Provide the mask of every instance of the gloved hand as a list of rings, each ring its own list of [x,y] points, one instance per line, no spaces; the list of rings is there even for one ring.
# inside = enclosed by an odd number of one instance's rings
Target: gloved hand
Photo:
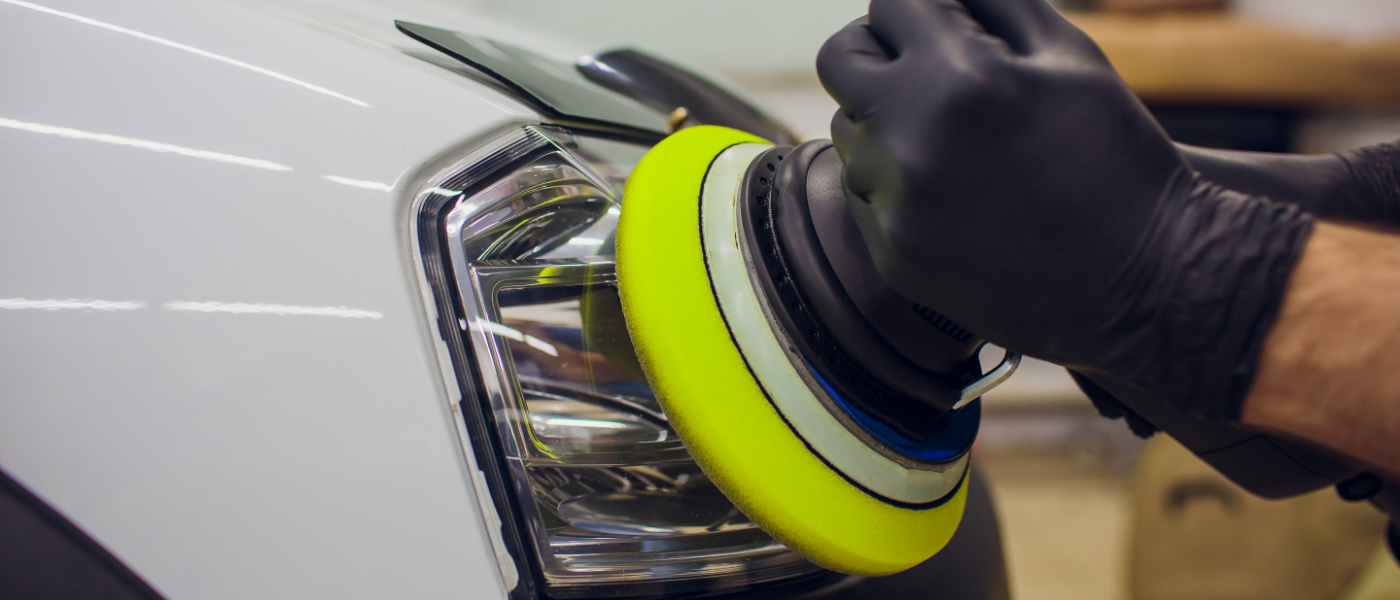
[[[1310,233],[1312,218],[1296,207],[1232,192],[1202,180],[1112,69],[1095,44],[1041,0],[873,0],[868,18],[845,27],[823,46],[817,65],[823,84],[842,107],[832,121],[833,140],[844,161],[852,210],[883,278],[912,300],[935,308],[977,334],[1008,349],[1132,384],[1190,413],[1216,420],[1236,420],[1262,344],[1278,309],[1289,273]]]
[[[1318,217],[1367,224],[1400,227],[1400,143],[1384,143],[1337,153],[1314,155],[1280,154],[1209,149],[1181,144],[1177,145],[1189,164],[1207,180],[1237,192],[1293,204]],[[1103,416],[1110,419],[1125,419],[1133,433],[1146,439],[1157,431],[1156,426],[1083,375],[1070,371],[1075,381]]]
[[[1293,204],[1318,217],[1366,224],[1400,226],[1400,143],[1385,143],[1332,154],[1302,155],[1227,151],[1178,145],[1190,165],[1207,180],[1238,192]]]
[[[1231,151],[1197,147],[1181,144],[1177,145],[1189,164],[1207,180],[1238,192],[1293,204],[1318,217],[1367,224],[1400,227],[1400,144],[1385,143],[1332,154],[1306,155]],[[1110,419],[1125,419],[1132,433],[1147,439],[1157,431],[1157,427],[1111,394],[1081,374],[1070,371],[1071,376],[1102,415]]]

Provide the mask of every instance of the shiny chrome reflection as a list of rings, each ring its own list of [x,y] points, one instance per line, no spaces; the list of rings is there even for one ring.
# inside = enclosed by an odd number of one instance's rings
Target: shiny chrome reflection
[[[369,103],[273,71],[166,39],[74,14],[46,7],[21,0],[0,0],[0,2],[37,11],[138,38],[172,48],[181,50],[230,65],[248,70],[299,86],[314,92],[326,95],[364,107],[370,107]]]
[[[576,286],[498,287],[497,300],[502,322],[491,329],[503,342],[507,368],[513,369],[523,407],[505,412],[516,426],[526,474],[556,568],[554,578],[564,581],[580,571],[598,579],[625,580],[652,577],[682,578],[724,574],[783,576],[814,569],[764,533],[721,494],[687,454],[645,380],[626,332],[610,266],[583,267],[588,282]],[[563,277],[580,267],[546,266]],[[545,353],[529,341],[538,338],[556,350]],[[516,335],[501,335],[506,328]]]
[[[613,246],[625,178],[647,148],[567,135],[541,128],[525,128],[519,137],[502,143],[496,176],[468,187],[465,165],[425,182],[419,196],[450,197],[442,225],[462,305],[461,329],[467,334],[485,402],[499,433],[516,497],[525,499],[526,529],[552,597],[645,595],[658,584],[677,594],[724,590],[818,572],[818,568],[784,547],[747,519],[705,476],[672,429],[646,379],[627,332],[616,287]],[[465,196],[453,192],[467,187],[476,190]]]
[[[73,139],[93,141],[191,157],[276,171],[291,171],[292,168],[275,162],[195,149],[153,141],[84,131],[63,127],[0,118],[0,127]],[[4,2],[11,0],[0,0]]]
[[[446,189],[439,187],[433,187],[425,191],[428,193],[442,196],[450,198],[455,197],[461,194],[461,191]]]
[[[478,327],[487,332],[513,340],[523,342],[530,347],[552,356],[558,356],[558,350],[552,345],[534,336],[527,335],[515,329],[502,324],[484,320],[477,320]]]
[[[464,245],[465,256],[472,260],[522,260],[536,258],[570,258],[596,254],[616,226],[617,216],[609,210],[617,207],[620,198],[614,190],[594,182],[599,178],[561,153],[546,155],[536,162],[517,171],[514,175],[479,193],[455,209],[449,217],[449,235],[460,235]]]

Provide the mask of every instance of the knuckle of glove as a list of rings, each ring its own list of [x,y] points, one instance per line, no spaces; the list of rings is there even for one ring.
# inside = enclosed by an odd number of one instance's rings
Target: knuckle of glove
[[[1106,55],[1098,44],[1086,33],[1064,20],[1065,27],[1058,30],[1055,37],[1058,53],[1073,57],[1082,65],[1091,66],[1112,71],[1112,67]]]
[[[955,65],[948,67],[942,77],[944,85],[942,111],[952,119],[983,119],[989,117],[996,119],[1019,108],[1015,105],[1027,98],[1022,94],[1026,73],[1011,62],[993,59]]]
[[[824,81],[838,74],[849,67],[851,58],[856,51],[856,46],[853,42],[852,37],[869,35],[863,31],[864,26],[853,23],[844,27],[825,41],[818,51],[816,62],[816,67],[819,78]]]

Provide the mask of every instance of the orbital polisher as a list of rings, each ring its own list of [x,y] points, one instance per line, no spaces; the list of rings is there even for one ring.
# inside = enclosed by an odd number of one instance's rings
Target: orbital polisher
[[[879,275],[848,203],[840,158],[828,140],[777,147],[749,133],[717,126],[695,126],[672,135],[650,150],[628,180],[616,242],[619,295],[635,351],[675,430],[716,485],[757,524],[811,561],[833,570],[862,575],[885,575],[907,569],[932,556],[950,539],[961,517],[970,449],[980,421],[979,396],[1012,375],[1021,357],[1009,351],[997,366],[984,373],[978,356],[984,341],[944,316],[898,295]],[[1256,495],[1279,500],[1335,485],[1344,499],[1367,499],[1392,515],[1400,514],[1400,485],[1380,479],[1359,464],[1312,445],[1241,425],[1213,422],[1186,413],[1134,387],[1097,374],[1070,373],[1106,418],[1125,418],[1140,436],[1163,430],[1230,480]]]
[[[642,366],[672,424],[704,471],[743,512],[776,538],[823,567],[854,574],[881,575],[902,571],[934,555],[951,537],[962,517],[970,448],[978,431],[981,394],[1011,376],[1021,357],[1009,352],[985,374],[978,356],[984,342],[932,308],[904,299],[881,280],[846,204],[841,161],[829,140],[777,147],[748,133],[712,125],[683,129],[653,148],[629,177],[617,239],[619,291],[630,334]]]

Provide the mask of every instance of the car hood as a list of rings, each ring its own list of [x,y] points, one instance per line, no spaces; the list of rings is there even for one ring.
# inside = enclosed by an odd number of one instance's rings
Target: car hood
[[[254,3],[213,0],[17,0],[0,2],[0,69],[6,84],[0,111],[0,322],[0,467],[71,520],[168,597],[244,598],[310,595],[322,597],[502,597],[509,586],[488,540],[496,515],[482,510],[469,443],[459,433],[454,376],[437,361],[410,243],[410,207],[421,178],[503,132],[541,119],[536,112],[494,88],[411,54],[429,50],[393,29],[395,18],[515,36],[471,13],[399,3]],[[516,38],[565,53],[556,42]]]

